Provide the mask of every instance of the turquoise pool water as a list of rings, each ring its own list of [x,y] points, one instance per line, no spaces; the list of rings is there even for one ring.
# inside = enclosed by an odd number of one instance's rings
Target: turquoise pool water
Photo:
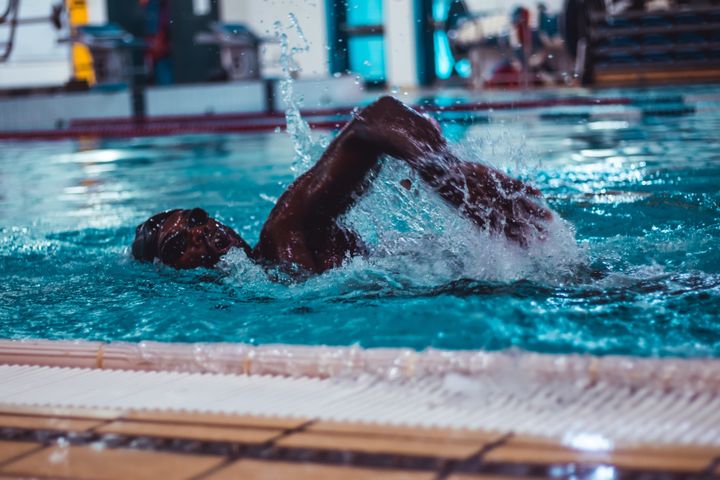
[[[533,181],[545,193],[549,205],[574,226],[577,246],[566,227],[559,226],[549,244],[524,253],[477,232],[421,188],[405,193],[396,183],[407,172],[388,159],[375,189],[348,218],[372,245],[372,256],[299,284],[276,284],[237,251],[217,270],[178,271],[162,266],[135,263],[128,254],[135,226],[151,214],[169,208],[202,206],[254,242],[274,199],[292,179],[293,145],[287,134],[211,135],[115,140],[0,143],[0,337],[134,341],[219,341],[275,343],[490,349],[516,348],[544,352],[589,352],[601,354],[720,356],[720,89],[604,92],[635,98],[634,105],[497,112],[442,124],[464,156],[481,159]]]

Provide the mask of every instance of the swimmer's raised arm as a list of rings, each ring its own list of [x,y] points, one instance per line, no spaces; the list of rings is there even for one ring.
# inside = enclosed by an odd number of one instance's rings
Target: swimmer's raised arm
[[[355,118],[336,136],[316,164],[291,184],[278,200],[263,227],[258,244],[254,250],[254,255],[272,262],[296,264],[310,271],[323,271],[332,263],[341,261],[342,252],[359,252],[362,248],[356,235],[339,227],[335,222],[362,194],[368,186],[370,173],[378,166],[381,155],[386,153],[376,142],[370,141],[360,121]],[[339,244],[334,249],[333,242]]]
[[[407,162],[441,197],[482,228],[499,233],[524,246],[534,234],[544,233],[543,223],[551,217],[550,211],[537,204],[533,197],[540,194],[537,190],[494,169],[478,163],[462,161],[453,154],[436,123],[391,97],[383,97],[357,114],[338,134],[315,165],[300,177],[283,193],[262,229],[259,242],[254,251],[256,257],[275,262],[293,263],[312,271],[323,271],[330,263],[339,261],[332,252],[355,251],[359,249],[357,236],[334,223],[365,191],[382,155],[389,155]]]
[[[391,97],[383,97],[358,113],[337,135],[314,166],[295,181],[283,194],[272,211],[261,233],[261,243],[271,233],[277,236],[276,232],[302,230],[307,232],[308,228],[323,227],[344,213],[364,192],[368,186],[370,173],[375,170],[382,155],[390,155],[407,161],[430,181],[435,172],[431,164],[419,161],[429,153],[443,149],[446,143],[438,129],[425,117],[410,109]]]

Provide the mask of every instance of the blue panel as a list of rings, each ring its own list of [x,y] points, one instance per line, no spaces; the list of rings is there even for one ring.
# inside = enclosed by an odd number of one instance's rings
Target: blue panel
[[[436,76],[440,79],[448,79],[452,74],[454,61],[446,32],[439,30],[434,33],[435,61]]]
[[[368,81],[380,82],[385,80],[384,40],[382,36],[373,36],[367,37],[357,37],[349,39],[350,53],[350,69]]]
[[[451,0],[434,0],[433,5],[432,12],[434,21],[443,22],[447,19],[451,2]]]
[[[383,17],[382,0],[347,0],[347,21],[349,26],[372,25],[379,25],[383,23]]]
[[[470,78],[472,71],[471,62],[467,59],[461,59],[455,63],[455,70],[461,78]]]
[[[326,0],[326,14],[327,35],[328,41],[327,45],[329,50],[328,55],[329,65],[331,73],[345,72],[349,69],[347,50],[346,52],[347,40],[347,36],[344,31],[339,27],[346,22],[346,11],[344,3],[340,9],[337,0]]]

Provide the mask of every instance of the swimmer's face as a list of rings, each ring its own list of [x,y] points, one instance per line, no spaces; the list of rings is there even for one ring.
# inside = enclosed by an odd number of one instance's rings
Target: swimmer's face
[[[143,241],[141,230],[148,222],[152,222],[153,218],[139,227],[133,247],[133,253],[136,258],[148,260],[158,258],[164,263],[178,269],[188,269],[202,267],[210,268],[214,266],[224,254],[234,247],[243,248],[248,254],[251,248],[235,231],[212,218],[203,210],[199,208],[189,210],[177,210],[170,212],[161,220],[154,223],[158,226],[150,241],[149,251],[137,255],[135,243]]]

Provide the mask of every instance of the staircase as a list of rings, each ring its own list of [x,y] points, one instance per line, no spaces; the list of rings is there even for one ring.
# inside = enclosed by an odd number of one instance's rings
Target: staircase
[[[628,10],[614,15],[604,11],[592,11],[589,16],[588,55],[589,77],[596,86],[619,86],[716,82],[720,80],[720,2],[709,2],[680,5],[661,11]]]

